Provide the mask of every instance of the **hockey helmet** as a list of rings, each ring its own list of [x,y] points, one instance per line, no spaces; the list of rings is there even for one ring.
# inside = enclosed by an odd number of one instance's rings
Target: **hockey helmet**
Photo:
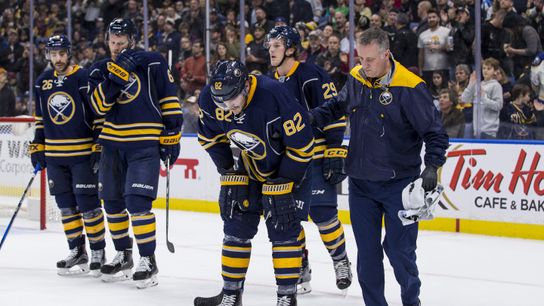
[[[116,18],[109,24],[107,33],[106,34],[106,40],[108,40],[110,34],[121,35],[128,35],[129,41],[133,42],[136,36],[137,32],[136,28],[134,24],[131,19],[127,18]]]
[[[271,39],[276,39],[283,38],[286,49],[291,48],[296,48],[300,45],[301,41],[300,35],[298,31],[294,28],[290,26],[276,26],[266,35],[265,45],[268,49]]]
[[[245,88],[245,83],[248,78],[248,71],[244,64],[239,61],[233,60],[235,61],[226,61],[219,64],[213,73],[210,83],[212,98],[217,105],[225,110],[227,108],[224,102],[232,99],[239,95]]]
[[[62,34],[58,35],[54,35],[50,37],[49,38],[46,44],[46,52],[48,53],[52,50],[67,50],[69,57],[71,54],[71,43],[69,39],[66,35]]]
[[[423,178],[418,178],[405,187],[402,192],[402,202],[404,209],[399,211],[398,215],[404,225],[411,224],[420,220],[429,220],[433,219],[434,209],[440,196],[444,192],[444,187],[439,183],[433,190],[426,192],[422,186]]]

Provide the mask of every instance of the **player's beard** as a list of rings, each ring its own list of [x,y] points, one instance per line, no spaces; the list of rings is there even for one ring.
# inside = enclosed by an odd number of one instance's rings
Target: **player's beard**
[[[55,70],[58,74],[66,74],[64,73],[68,70],[69,64],[69,62],[65,62],[59,61],[55,63],[53,63],[53,66]]]

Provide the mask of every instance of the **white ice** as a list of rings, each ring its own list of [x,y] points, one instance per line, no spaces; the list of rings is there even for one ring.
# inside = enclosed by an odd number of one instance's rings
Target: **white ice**
[[[220,276],[220,257],[222,234],[219,215],[187,212],[171,212],[171,227],[170,238],[176,246],[176,254],[169,253],[165,245],[164,224],[164,210],[157,211],[158,231],[157,259],[159,267],[159,286],[139,291],[132,281],[108,284],[89,276],[68,278],[56,275],[55,262],[69,254],[60,223],[51,223],[46,231],[38,231],[34,223],[21,219],[16,221],[0,253],[0,306],[29,305],[75,305],[79,306],[116,305],[193,305],[194,296],[213,296],[220,291],[222,283]],[[490,237],[475,235],[422,231],[418,241],[418,261],[422,284],[421,298],[423,306],[458,306],[544,305],[544,241]],[[359,285],[355,279],[345,299],[335,287],[332,263],[320,240],[316,227],[312,224],[306,224],[307,241],[313,273],[312,293],[299,297],[299,306],[312,305],[364,305]],[[260,230],[253,242],[253,251],[244,294],[244,306],[275,305],[275,287],[271,256],[271,246],[267,239],[266,230],[261,222]],[[390,266],[386,260],[386,296],[390,305],[401,305],[399,289]],[[356,249],[351,226],[345,226],[348,252],[355,270]],[[114,255],[114,250],[108,236],[107,256],[110,261]],[[0,219],[0,232],[4,232],[8,219]]]

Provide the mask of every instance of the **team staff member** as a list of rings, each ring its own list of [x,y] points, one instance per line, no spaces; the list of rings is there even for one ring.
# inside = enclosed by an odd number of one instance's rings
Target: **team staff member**
[[[156,285],[158,270],[154,254],[156,246],[155,231],[156,227],[155,216],[151,211],[152,201],[156,198],[160,166],[160,159],[173,165],[179,154],[179,141],[181,136],[182,114],[174,80],[163,57],[158,53],[131,50],[135,46],[136,28],[130,19],[117,18],[110,23],[107,34],[107,40],[112,56],[96,63],[90,68],[89,85],[89,97],[94,113],[105,117],[104,125],[98,140],[103,146],[99,172],[100,196],[103,200],[108,220],[108,224],[115,247],[118,252],[113,261],[101,267],[105,280],[114,280],[117,273],[122,272],[121,278],[129,278],[133,266],[132,253],[132,240],[129,236],[129,213],[140,256],[140,261],[132,278],[138,282],[137,287],[142,288]]]
[[[42,73],[36,81],[34,90],[36,99],[36,123],[35,138],[30,146],[31,160],[34,167],[47,168],[50,194],[54,195],[62,216],[62,222],[70,250],[69,257],[56,263],[61,275],[77,274],[90,272],[87,265],[89,261],[85,248],[85,236],[82,231],[84,226],[90,244],[91,252],[90,271],[97,274],[105,260],[104,218],[98,195],[96,171],[92,169],[100,147],[95,143],[101,120],[94,117],[87,102],[88,71],[76,65],[70,65],[71,51],[71,43],[66,35],[56,35],[49,38],[46,47],[46,54],[53,68]],[[77,265],[81,269],[71,269]]]
[[[352,69],[348,80],[341,92],[322,106],[311,111],[316,126],[323,126],[345,115],[349,115],[351,134],[346,168],[349,179],[349,203],[352,223],[358,249],[358,277],[366,306],[382,306],[387,305],[384,295],[383,251],[385,251],[393,267],[396,279],[400,285],[403,305],[419,305],[420,282],[416,260],[416,243],[419,223],[403,226],[398,216],[398,211],[403,209],[401,194],[403,189],[420,175],[421,160],[420,153],[425,142],[425,168],[421,175],[425,191],[432,191],[437,186],[437,169],[443,165],[449,140],[442,124],[440,116],[433,104],[431,95],[423,81],[394,60],[389,50],[388,34],[380,29],[369,29],[364,32],[356,44],[361,64]],[[386,235],[382,247],[381,238],[382,217],[385,222]]]

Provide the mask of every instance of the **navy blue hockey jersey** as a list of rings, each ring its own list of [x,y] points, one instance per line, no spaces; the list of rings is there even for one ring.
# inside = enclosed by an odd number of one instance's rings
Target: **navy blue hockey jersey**
[[[305,110],[299,105],[281,84],[269,78],[250,75],[250,87],[245,108],[241,114],[237,115],[216,106],[211,97],[210,85],[205,86],[199,98],[199,105],[201,109],[198,138],[200,143],[207,151],[218,168],[229,169],[234,165],[230,142],[241,149],[241,156],[245,168],[250,178],[263,182],[270,178],[286,178],[297,182],[301,181],[312,158],[314,141],[311,126],[307,119]]]
[[[87,101],[88,77],[88,71],[75,65],[70,73],[65,75],[59,75],[53,70],[47,70],[39,76],[34,85],[34,93],[36,104],[35,121],[36,119],[35,143],[45,144],[45,154],[47,163],[56,164],[73,164],[89,158],[95,135],[92,128],[99,124],[100,119],[95,119]]]
[[[119,91],[114,83],[108,79],[109,72],[106,67],[113,61],[109,58],[96,62],[90,69],[89,82],[89,98],[93,110],[97,115],[105,116],[104,126],[99,137],[99,142],[104,145],[119,148],[137,148],[158,144],[160,135],[163,130],[171,130],[181,127],[183,119],[176,86],[173,78],[163,57],[158,53],[152,52],[138,51],[134,54],[140,61],[134,72],[130,73],[129,83]]]
[[[321,105],[327,100],[337,95],[337,89],[328,74],[319,66],[296,61],[292,68],[285,76],[281,76],[276,72],[274,75],[276,79],[285,84],[289,91],[306,110],[312,109]],[[323,158],[323,153],[327,147],[337,147],[341,145],[346,127],[346,117],[343,117],[338,120],[331,123],[321,129],[315,127],[313,128],[315,140],[314,159],[318,159]]]

